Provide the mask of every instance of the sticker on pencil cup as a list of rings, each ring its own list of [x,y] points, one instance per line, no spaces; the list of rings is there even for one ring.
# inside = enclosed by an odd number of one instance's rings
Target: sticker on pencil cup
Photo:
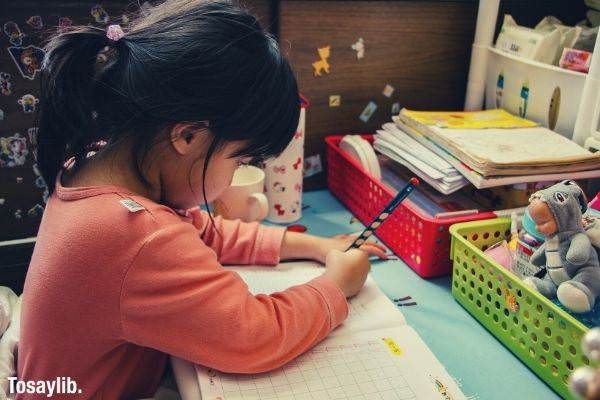
[[[389,84],[386,84],[382,92],[382,94],[386,97],[390,98],[394,92],[395,90],[395,88]]]
[[[391,353],[397,356],[401,356],[402,355],[402,351],[392,338],[382,338],[383,341],[387,346]]]
[[[341,96],[339,95],[330,95],[329,98],[329,107],[339,107],[341,104]]]
[[[359,117],[360,120],[366,123],[367,123],[377,109],[377,104],[372,101],[367,104],[367,105],[362,112]]]

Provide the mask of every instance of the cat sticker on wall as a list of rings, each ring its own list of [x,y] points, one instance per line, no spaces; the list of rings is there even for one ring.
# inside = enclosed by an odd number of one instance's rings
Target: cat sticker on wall
[[[40,71],[45,54],[44,50],[38,47],[31,45],[24,47],[9,47],[8,52],[15,63],[19,71],[24,78],[32,80],[35,78],[37,72]]]
[[[0,137],[0,167],[10,167],[10,168],[24,165],[26,161],[28,153],[26,138],[17,133],[9,137]]]
[[[39,15],[33,15],[28,18],[26,22],[30,26],[34,29],[38,30],[43,28],[44,24],[43,23],[42,17]]]

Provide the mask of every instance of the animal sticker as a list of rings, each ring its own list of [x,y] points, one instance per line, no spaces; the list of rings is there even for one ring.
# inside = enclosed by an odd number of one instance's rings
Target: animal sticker
[[[103,9],[101,5],[97,4],[96,4],[91,8],[90,12],[92,16],[95,20],[95,22],[100,23],[107,23],[109,19],[109,16],[107,12]]]
[[[280,204],[275,204],[274,207],[278,216],[283,216],[285,214],[285,210],[283,206]]]
[[[17,133],[9,137],[0,137],[0,167],[16,167],[25,164],[28,153],[26,138]]]
[[[16,23],[12,21],[9,21],[4,24],[3,28],[4,32],[8,37],[10,43],[14,46],[20,46],[22,43],[22,39],[25,35],[20,29]]]
[[[58,25],[57,29],[58,33],[63,33],[67,31],[72,26],[73,22],[69,17],[63,16],[64,17],[60,17],[58,21]]]
[[[273,169],[274,173],[285,174],[286,170],[286,169],[285,165],[282,165],[278,166],[274,166]]]
[[[35,95],[29,94],[25,94],[17,101],[19,105],[21,105],[23,109],[23,112],[27,114],[35,112],[36,106],[39,102],[39,99],[34,96]]]
[[[24,47],[9,47],[8,51],[19,71],[23,77],[32,80],[35,78],[37,71],[40,71],[45,54],[44,50],[38,47],[31,45]]]
[[[359,60],[363,58],[364,58],[365,50],[364,40],[360,37],[351,47],[356,53],[357,59]]]
[[[0,72],[0,90],[3,95],[8,96],[12,94],[12,88],[11,75],[8,73],[4,72]]]
[[[34,29],[38,30],[43,28],[43,21],[41,16],[39,15],[34,15],[30,17],[26,21],[29,26],[30,26]]]
[[[312,64],[314,71],[314,76],[321,76],[323,71],[327,74],[331,73],[330,72],[330,65],[327,60],[330,56],[330,46],[325,46],[317,49],[320,59]]]
[[[273,191],[276,192],[281,193],[285,191],[286,189],[281,182],[275,182],[273,185]]]

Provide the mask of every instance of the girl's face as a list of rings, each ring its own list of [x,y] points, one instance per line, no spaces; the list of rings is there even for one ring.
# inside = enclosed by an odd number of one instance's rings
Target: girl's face
[[[176,132],[176,127],[171,134],[171,148],[161,154],[157,164],[159,165],[158,178],[162,201],[171,207],[177,209],[189,209],[205,202],[202,189],[203,175],[207,201],[211,202],[218,198],[230,185],[235,171],[240,164],[247,163],[248,159],[231,156],[242,146],[244,142],[229,142],[223,145],[219,150],[212,154],[206,172],[204,168],[206,152],[213,135],[207,130],[203,130],[192,132]]]

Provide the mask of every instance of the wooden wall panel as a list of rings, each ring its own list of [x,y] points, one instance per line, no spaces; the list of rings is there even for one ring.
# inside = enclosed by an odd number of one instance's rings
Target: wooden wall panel
[[[429,1],[362,1],[340,0],[334,1],[282,0],[278,2],[279,34],[281,46],[287,52],[297,74],[301,90],[310,100],[312,105],[307,114],[307,134],[306,155],[323,154],[324,148],[323,136],[334,133],[371,133],[390,117],[392,103],[398,101],[402,107],[422,109],[460,109],[463,105],[471,48],[476,20],[478,1],[472,0]],[[512,14],[521,25],[534,26],[544,15],[555,15],[567,24],[574,24],[585,18],[586,8],[582,1],[552,0],[505,0],[501,2],[498,24],[499,30],[504,12]],[[315,78],[311,64],[318,59],[317,48],[331,44],[331,74]],[[366,41],[366,56],[359,62],[350,47],[360,36]],[[374,101],[379,107],[367,124],[357,118],[369,101]],[[310,189],[322,188],[325,183],[325,174],[306,179],[305,188]],[[332,109],[328,105],[328,97],[332,94],[342,95],[341,107]],[[396,88],[391,100],[380,93],[387,82]]]
[[[311,105],[307,114],[306,156],[324,152],[324,136],[335,133],[372,133],[391,117],[392,102],[399,102],[402,107],[421,109],[458,109],[463,105],[471,43],[473,38],[477,7],[477,3],[461,2],[382,1],[282,1],[280,5],[280,40],[282,48],[289,53],[289,58],[296,72],[301,91],[309,98]],[[314,78],[312,63],[318,60],[317,47],[331,45],[330,74]],[[369,101],[373,101],[379,106],[367,124],[357,118]],[[360,37],[365,41],[365,57],[359,61],[350,46]],[[305,187],[310,190],[324,185],[324,173],[306,180]],[[341,107],[328,107],[328,97],[335,94],[341,95]],[[390,99],[382,95],[383,87],[389,83],[396,89]]]

